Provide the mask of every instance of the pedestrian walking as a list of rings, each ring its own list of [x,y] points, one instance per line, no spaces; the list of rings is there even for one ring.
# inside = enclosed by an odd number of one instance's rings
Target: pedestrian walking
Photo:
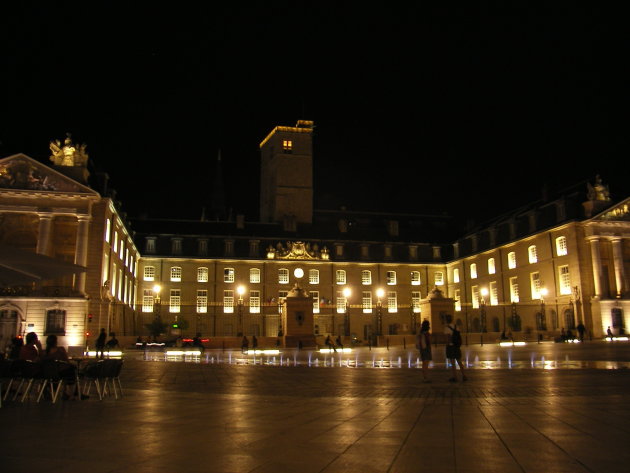
[[[106,343],[106,340],[107,336],[105,328],[101,328],[100,333],[95,343],[96,351],[96,357],[99,358],[104,358],[104,351]]]
[[[428,373],[429,368],[429,364],[432,360],[432,356],[430,332],[430,323],[428,320],[424,320],[421,325],[421,329],[417,336],[417,341],[416,345],[420,353],[422,364],[423,381],[428,384],[430,381]]]
[[[468,379],[465,374],[462,359],[461,347],[462,341],[461,332],[457,329],[456,325],[452,323],[452,314],[446,314],[446,319],[445,334],[447,342],[446,345],[446,359],[451,363],[452,375],[449,379],[450,382],[457,382],[457,365],[459,365],[462,381],[467,381]]]
[[[577,327],[579,340],[581,342],[585,341],[584,340],[585,331],[586,331],[584,324],[581,322],[580,322]]]

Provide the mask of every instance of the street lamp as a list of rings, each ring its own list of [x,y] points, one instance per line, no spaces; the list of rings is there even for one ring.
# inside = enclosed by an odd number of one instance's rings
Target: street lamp
[[[238,319],[237,332],[237,336],[242,337],[243,335],[243,295],[245,292],[245,288],[242,284],[237,287],[238,299]]]
[[[345,310],[344,317],[344,335],[349,337],[350,333],[350,306],[348,301],[351,294],[351,290],[349,287],[345,287],[342,292],[344,296]]]
[[[385,293],[382,288],[378,288],[376,292],[377,296],[377,303],[376,326],[376,335],[378,336],[382,335],[382,299]]]
[[[152,289],[154,294],[154,306],[153,304],[154,312],[154,319],[159,320],[160,318],[160,312],[161,304],[160,297],[161,287],[159,284],[155,284]]]
[[[540,300],[540,330],[546,330],[546,315],[544,297],[548,294],[548,290],[546,288],[542,287],[539,292]],[[538,341],[540,343],[542,336],[539,332]]]
[[[486,331],[486,296],[488,295],[488,291],[485,287],[480,290],[481,297],[480,300],[480,322],[481,338],[480,336],[481,345],[483,345],[483,335]]]

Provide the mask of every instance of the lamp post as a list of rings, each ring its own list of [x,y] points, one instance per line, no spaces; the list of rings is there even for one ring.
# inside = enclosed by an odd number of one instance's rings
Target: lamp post
[[[539,292],[540,298],[540,331],[546,330],[546,314],[544,297],[548,294],[548,290],[544,287],[542,287]],[[540,332],[538,338],[538,343],[540,343],[542,338],[542,334]]]
[[[413,293],[412,291],[410,302],[410,310],[411,328],[411,332],[412,334],[416,334],[416,315],[414,303]]]
[[[343,290],[345,308],[344,317],[344,336],[350,336],[350,311],[349,298],[351,294],[351,290],[349,287],[345,287]]]
[[[481,299],[480,297],[480,331],[481,329],[480,343],[483,347],[483,335],[486,331],[486,296],[488,295],[488,291],[485,287],[480,290]]]
[[[238,311],[237,332],[237,336],[242,337],[243,335],[243,295],[245,292],[245,288],[242,284],[237,287],[238,299],[237,306]]]
[[[384,291],[382,288],[378,288],[376,292],[377,298],[377,305],[376,322],[375,333],[376,337],[382,335],[382,299],[384,295]],[[377,345],[378,338],[376,338],[374,345]]]
[[[161,287],[159,284],[155,284],[152,289],[154,294],[154,303],[153,307],[154,311],[154,319],[158,321],[159,321],[161,317],[160,314],[161,304],[160,297]]]

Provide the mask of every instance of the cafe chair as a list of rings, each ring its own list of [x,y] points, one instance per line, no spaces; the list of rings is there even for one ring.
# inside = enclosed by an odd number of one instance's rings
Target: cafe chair
[[[7,389],[7,395],[11,387],[16,384],[15,390],[12,400],[16,400],[21,393],[21,402],[25,401],[30,393],[33,386],[41,380],[41,363],[27,360],[14,360],[11,365],[11,380]]]
[[[118,399],[120,392],[120,397],[122,397],[122,387],[119,376],[123,365],[123,360],[119,359],[108,359],[103,361],[106,363],[103,369],[104,389],[104,395],[109,394],[111,389],[114,395],[115,399]]]
[[[92,361],[86,365],[86,367],[81,371],[79,376],[83,379],[82,384],[84,391],[84,395],[89,395],[91,390],[91,386],[94,385],[100,400],[103,399],[104,384],[105,380],[103,372],[103,367],[106,360],[99,360],[97,361]]]
[[[41,362],[41,369],[40,373],[41,385],[38,392],[37,401],[39,403],[47,388],[48,387],[50,391],[50,398],[53,404],[57,401],[60,392],[65,382],[59,373],[63,371],[63,366],[66,362],[54,360],[45,360]]]

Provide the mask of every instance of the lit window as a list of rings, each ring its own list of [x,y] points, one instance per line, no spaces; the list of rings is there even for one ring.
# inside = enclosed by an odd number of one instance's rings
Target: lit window
[[[493,258],[489,258],[487,262],[488,272],[488,274],[495,274],[496,272],[495,259]]]
[[[197,281],[200,282],[208,282],[208,268],[206,267],[199,267],[197,271]]]
[[[250,313],[260,313],[261,307],[260,295],[260,291],[256,290],[252,290],[251,292],[250,290],[249,303],[249,308]]]
[[[411,285],[420,285],[421,283],[420,272],[418,271],[412,271],[411,274]]]
[[[528,248],[529,262],[530,264],[537,263],[538,260],[537,255],[537,249],[535,245],[533,245]]]
[[[336,273],[336,282],[338,285],[342,284],[346,284],[346,271],[344,270],[337,270]]]
[[[539,272],[535,272],[530,274],[532,299],[540,299],[541,297],[541,292],[540,294],[541,286],[541,281]]]
[[[119,256],[121,260],[124,260],[124,253],[125,251],[124,240],[121,240],[120,243],[119,252]]]
[[[455,306],[455,311],[461,311],[460,289],[456,289],[454,294]]]
[[[292,150],[292,140],[283,140],[282,142],[283,150],[286,152],[291,152]]]
[[[181,281],[182,273],[182,268],[180,267],[171,267],[170,274],[170,280],[174,282],[179,282]]]
[[[567,245],[567,241],[566,237],[562,236],[556,239],[556,247],[557,255],[560,256],[566,255],[568,254]]]
[[[512,277],[509,281],[510,281],[510,290],[511,302],[514,303],[518,303],[520,300],[519,293],[519,289],[517,279],[516,277]]]
[[[569,266],[565,265],[559,267],[559,276],[560,294],[565,295],[571,295],[572,291],[570,279]]]
[[[459,283],[460,281],[459,269],[457,268],[456,267],[453,271],[453,279],[454,283]]]
[[[181,309],[181,293],[179,289],[171,289],[170,292],[169,308],[169,312],[174,313],[179,313]]]
[[[110,241],[111,225],[111,221],[108,217],[106,220],[105,237],[105,241],[109,243]]]
[[[154,281],[155,279],[155,267],[153,266],[145,266],[144,269],[144,281]]]
[[[319,270],[315,269],[310,269],[308,275],[309,273],[309,284],[319,284],[320,278]]]
[[[224,313],[234,313],[234,291],[232,290],[224,290],[223,304],[224,308]]]
[[[420,291],[412,291],[411,294],[411,300],[412,312],[415,313],[419,313],[421,312],[420,305],[421,299],[421,295]]]
[[[118,249],[118,234],[115,230],[114,233],[113,251],[116,253],[117,253]]]
[[[491,282],[490,283],[490,305],[494,305],[492,306],[498,305],[498,291],[497,284],[495,281]]]
[[[476,263],[472,263],[470,266],[470,275],[471,279],[476,279],[477,277],[477,267]]]
[[[386,275],[386,279],[387,285],[396,285],[396,272],[394,271],[387,271]]]
[[[227,283],[234,283],[235,279],[235,272],[234,268],[224,268],[224,282]]]
[[[363,270],[361,274],[362,282],[363,285],[371,285],[372,283],[371,271],[369,270]]]
[[[516,256],[515,252],[512,252],[508,253],[508,267],[509,269],[513,269],[516,268]]]
[[[362,309],[363,313],[372,313],[372,295],[370,291],[363,291],[362,294]]]
[[[153,295],[153,291],[150,289],[144,289],[143,293],[142,312],[153,312],[154,299]]]
[[[197,290],[197,299],[196,301],[197,313],[207,313],[207,290]]]
[[[250,283],[256,284],[261,282],[261,274],[260,269],[256,268],[251,268],[249,272],[249,279]]]
[[[391,291],[387,293],[387,297],[388,311],[390,313],[394,313],[398,312],[397,301],[397,293],[393,291]]]
[[[313,313],[320,313],[320,306],[319,291],[309,291],[313,300]]]
[[[436,286],[444,285],[444,283],[443,272],[439,271],[434,273],[434,282]]]
[[[289,282],[289,270],[284,268],[278,270],[278,282],[281,284],[288,284]]]
[[[347,309],[348,302],[346,297],[344,296],[343,291],[337,291],[337,313],[346,313]]]
[[[472,298],[471,303],[472,301],[472,308],[476,309],[480,307],[480,298],[479,287],[477,286],[472,286],[471,290]]]
[[[111,273],[111,278],[110,293],[115,297],[117,296],[116,291],[117,288],[116,283],[116,275],[117,277],[116,269],[115,265],[113,265]]]
[[[109,274],[109,254],[105,252],[104,256],[103,267],[102,281],[104,284],[107,280],[108,282]]]

